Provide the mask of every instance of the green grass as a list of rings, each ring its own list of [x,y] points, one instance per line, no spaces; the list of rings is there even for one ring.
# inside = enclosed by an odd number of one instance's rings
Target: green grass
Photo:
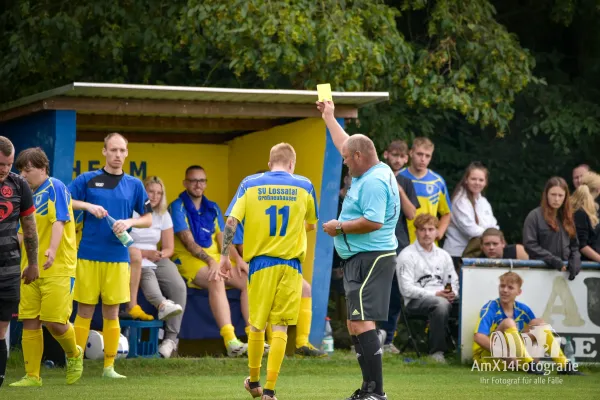
[[[76,385],[66,386],[63,369],[42,369],[43,388],[9,388],[8,384],[25,374],[20,353],[13,352],[11,356],[5,384],[0,390],[0,399],[80,399],[84,400],[137,399],[157,400],[162,399],[251,399],[241,385],[247,374],[246,359],[205,358],[189,359],[184,358],[167,360],[151,359],[117,360],[116,371],[128,376],[127,380],[109,381],[101,379],[102,362],[85,360],[84,376]],[[392,356],[386,354],[384,360],[385,389],[389,399],[442,399],[457,398],[462,399],[522,399],[540,398],[589,399],[596,398],[600,392],[600,369],[585,369],[586,377],[567,376],[550,384],[548,378],[556,378],[555,372],[545,378],[546,384],[534,383],[508,386],[492,382],[492,378],[535,378],[522,373],[485,373],[471,371],[470,367],[453,364],[444,366],[421,362],[404,363],[404,356]],[[361,380],[360,372],[354,355],[347,352],[337,352],[331,359],[317,360],[286,358],[277,387],[279,400],[319,400],[344,399],[357,388]],[[488,383],[482,383],[481,378],[489,379]],[[266,358],[263,362],[263,372],[266,365]]]

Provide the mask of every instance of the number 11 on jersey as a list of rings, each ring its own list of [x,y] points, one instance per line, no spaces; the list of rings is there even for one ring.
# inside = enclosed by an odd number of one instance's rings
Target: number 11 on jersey
[[[274,205],[266,209],[265,214],[269,216],[270,222],[269,226],[270,228],[270,236],[277,236],[277,216],[278,214],[282,216],[282,222],[280,231],[278,236],[285,236],[288,224],[289,218],[289,206],[284,206],[279,209]]]

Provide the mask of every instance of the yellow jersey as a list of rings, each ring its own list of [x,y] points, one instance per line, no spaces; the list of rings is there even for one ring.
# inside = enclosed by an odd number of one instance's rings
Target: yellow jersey
[[[307,241],[305,223],[314,224],[318,219],[318,214],[315,190],[310,180],[302,176],[296,175],[281,171],[256,174],[246,177],[241,183],[234,198],[225,214],[245,223],[243,236],[244,250],[243,258],[247,262],[258,256],[264,256],[286,260],[297,260],[302,263],[306,256]]]
[[[40,278],[53,277],[75,277],[77,257],[75,223],[71,195],[67,188],[59,179],[49,178],[36,189],[33,195],[34,203],[36,208],[35,215],[39,243],[38,258],[38,265],[40,273]],[[53,224],[58,221],[65,222],[63,236],[56,251],[54,263],[49,269],[43,269],[43,265],[47,259],[45,253],[50,246]],[[27,254],[23,244],[21,244],[21,271],[28,265]],[[18,231],[22,234],[22,226]]]

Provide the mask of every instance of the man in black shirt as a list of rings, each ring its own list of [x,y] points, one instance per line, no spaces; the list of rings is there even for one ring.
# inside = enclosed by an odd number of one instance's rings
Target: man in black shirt
[[[415,218],[416,211],[420,206],[413,184],[411,180],[399,174],[399,172],[408,161],[408,155],[409,151],[407,143],[402,140],[393,140],[384,152],[384,158],[394,173],[398,184],[401,203],[401,210],[395,232],[398,242],[397,255],[410,244],[407,223],[407,219],[411,220]],[[383,345],[383,351],[398,355],[399,351],[392,343],[400,314],[402,300],[396,275],[394,275],[391,294],[388,321],[379,324],[381,329],[385,331],[385,339]]]
[[[24,283],[28,284],[36,280],[39,274],[37,262],[38,258],[38,239],[35,221],[33,196],[30,188],[26,181],[18,175],[11,172],[15,152],[13,144],[8,138],[0,136],[0,387],[3,383],[6,367],[7,353],[6,332],[12,316],[18,312],[20,279],[24,279]],[[19,221],[23,229],[23,240],[30,265],[21,272],[20,263],[21,254],[17,234],[17,229]]]

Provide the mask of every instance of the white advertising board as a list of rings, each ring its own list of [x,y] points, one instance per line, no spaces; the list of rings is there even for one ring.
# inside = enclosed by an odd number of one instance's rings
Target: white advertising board
[[[575,356],[578,362],[587,363],[600,363],[600,269],[583,269],[573,281],[567,281],[567,273],[537,268],[515,268],[511,269],[520,275],[524,281],[521,294],[516,300],[529,306],[537,318],[541,318],[552,326],[561,338],[571,337],[575,348]],[[463,266],[462,270],[461,311],[461,358],[464,362],[472,359],[473,337],[481,308],[490,300],[498,298],[499,276],[510,270],[510,268],[497,267]]]

